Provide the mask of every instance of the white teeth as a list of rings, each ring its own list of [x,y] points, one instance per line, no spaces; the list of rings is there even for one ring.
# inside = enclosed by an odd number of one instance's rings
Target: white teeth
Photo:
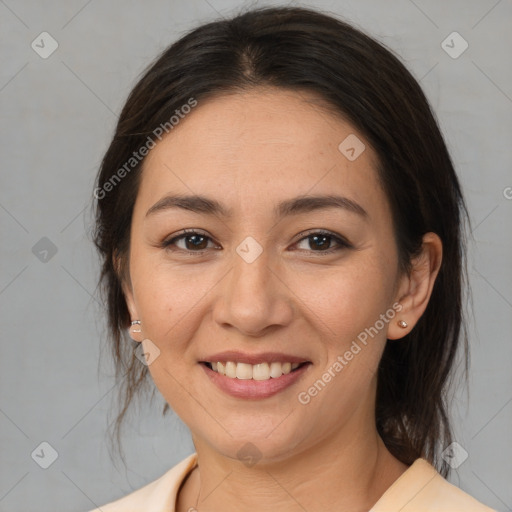
[[[252,379],[257,380],[267,380],[271,377],[270,368],[268,363],[265,362],[263,363],[252,366]]]
[[[230,361],[226,362],[214,362],[210,363],[213,370],[222,375],[224,375],[230,378],[237,378],[241,380],[268,380],[271,378],[277,378],[284,374],[287,374],[298,367],[301,363],[293,363],[287,362],[283,363],[277,362],[273,362],[269,364],[265,362],[259,364],[253,365],[245,363],[237,363]]]
[[[237,364],[233,362],[229,361],[227,361],[225,367],[225,375],[228,377],[232,378],[236,378],[236,370]]]
[[[281,363],[277,362],[272,362],[270,366],[270,375],[272,378],[276,378],[281,376],[282,374],[282,370]]]
[[[235,363],[228,363],[236,366],[235,373],[236,378],[245,380],[252,379],[253,377],[253,372],[252,365],[244,363],[238,363],[235,365]]]

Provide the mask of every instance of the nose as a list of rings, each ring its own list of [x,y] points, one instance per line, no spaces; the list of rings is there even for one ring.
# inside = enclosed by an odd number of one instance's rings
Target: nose
[[[222,281],[213,311],[214,320],[223,328],[234,328],[244,335],[254,337],[259,337],[267,334],[269,330],[288,325],[292,320],[294,312],[293,303],[293,294],[280,271],[278,265],[272,264],[267,255],[267,251],[263,250],[262,254],[254,261],[250,262],[246,261],[236,253],[233,256],[233,265],[231,269]]]

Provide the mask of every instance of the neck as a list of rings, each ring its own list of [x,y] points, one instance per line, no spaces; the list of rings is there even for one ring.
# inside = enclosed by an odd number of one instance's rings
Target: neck
[[[371,432],[360,432],[350,437],[337,435],[285,459],[277,461],[262,460],[249,468],[240,461],[221,455],[201,440],[193,439],[198,455],[198,465],[184,483],[177,499],[177,512],[184,512],[195,509],[201,512],[218,510],[244,512],[276,508],[288,512],[309,510],[340,511],[368,511],[399,476],[406,470],[407,466],[392,456],[375,430]]]

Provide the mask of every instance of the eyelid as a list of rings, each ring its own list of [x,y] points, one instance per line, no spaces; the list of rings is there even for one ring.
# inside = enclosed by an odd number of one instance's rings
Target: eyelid
[[[332,237],[337,239],[344,243],[349,244],[348,240],[346,240],[343,236],[328,230],[321,228],[312,228],[301,232],[297,234],[297,241],[301,241],[302,239],[316,234],[320,234]]]

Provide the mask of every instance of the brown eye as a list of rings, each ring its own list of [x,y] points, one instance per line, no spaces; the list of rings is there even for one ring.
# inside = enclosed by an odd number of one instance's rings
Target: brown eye
[[[162,248],[172,251],[195,252],[199,253],[209,248],[208,243],[214,241],[206,234],[193,230],[183,232],[179,235],[165,241],[161,244]],[[312,252],[329,254],[345,248],[351,248],[352,246],[342,238],[330,232],[318,231],[311,233],[299,240],[296,245],[302,243],[306,242],[308,246],[304,250]],[[218,246],[212,246],[218,250]],[[335,245],[332,247],[333,241]]]
[[[181,250],[191,252],[199,252],[208,249],[208,243],[212,239],[205,234],[195,231],[187,231],[177,236],[163,242],[161,247],[171,250]],[[178,246],[178,242],[182,242],[182,246]],[[173,248],[177,246],[177,249]]]
[[[319,231],[311,233],[297,242],[299,244],[306,240],[308,247],[304,250],[309,250],[314,252],[329,253],[345,248],[351,247],[351,245],[340,237],[328,232]],[[331,242],[335,242],[336,246],[332,249]]]

